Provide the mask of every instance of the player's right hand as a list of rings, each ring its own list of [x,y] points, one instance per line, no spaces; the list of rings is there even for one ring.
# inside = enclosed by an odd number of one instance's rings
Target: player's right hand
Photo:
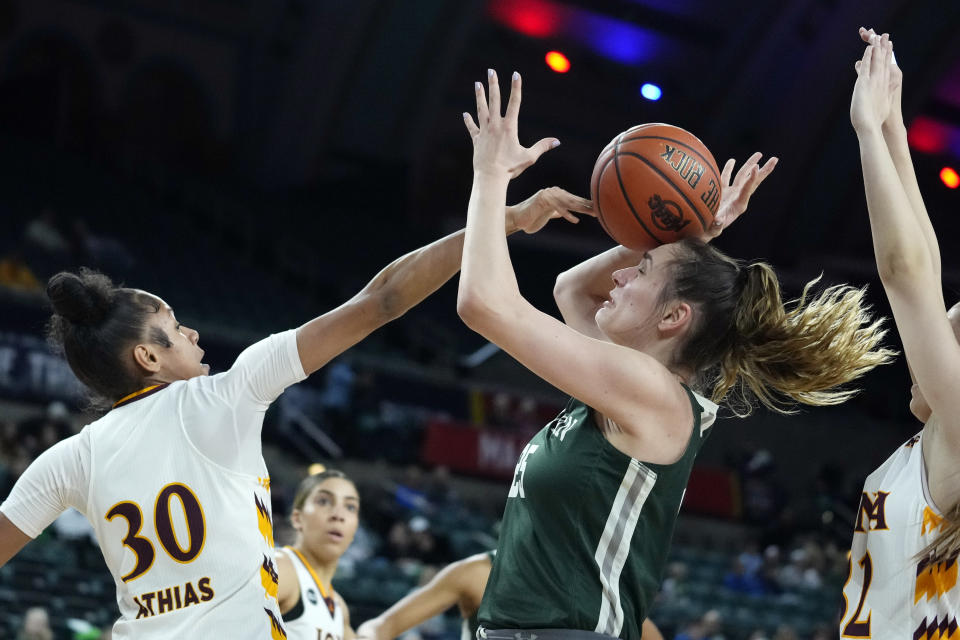
[[[589,200],[572,194],[558,187],[551,187],[540,190],[530,197],[520,203],[507,207],[507,225],[510,230],[521,230],[528,234],[532,234],[540,230],[552,219],[563,218],[572,223],[576,224],[580,221],[575,214],[580,214],[594,216],[593,203]]]

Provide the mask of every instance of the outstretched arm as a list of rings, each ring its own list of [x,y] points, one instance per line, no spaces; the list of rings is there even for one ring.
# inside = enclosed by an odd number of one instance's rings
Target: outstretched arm
[[[17,527],[2,513],[0,513],[0,568],[4,565],[24,547],[32,538]]]
[[[492,564],[487,553],[481,553],[448,565],[424,586],[407,595],[379,616],[364,623],[357,629],[357,637],[363,640],[391,640],[412,628],[460,603],[461,613],[466,617],[474,613],[482,596]],[[466,610],[465,601],[473,603],[472,610]]]
[[[460,269],[465,232],[461,230],[405,255],[391,263],[379,273],[355,296],[340,306],[300,327],[297,336],[298,351],[305,373],[309,375],[380,327],[401,316],[443,285]],[[590,209],[584,206],[583,201],[553,187],[542,191],[515,206],[504,207],[503,228],[507,235],[519,231],[534,233],[544,227],[550,220],[560,218],[576,223],[578,219],[569,210],[590,214]],[[544,196],[548,193],[553,194],[551,200]],[[556,202],[564,206],[557,209]]]

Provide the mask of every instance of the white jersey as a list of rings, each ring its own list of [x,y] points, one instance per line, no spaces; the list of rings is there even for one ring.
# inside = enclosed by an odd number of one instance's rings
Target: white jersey
[[[121,617],[113,628],[114,639],[224,638],[279,639],[284,637],[277,601],[277,575],[274,563],[269,476],[261,453],[260,432],[266,407],[288,386],[306,377],[297,352],[295,330],[269,337],[245,350],[228,372],[163,385],[125,400],[104,416],[44,453],[25,471],[0,509],[17,527],[34,538],[70,505],[83,513],[92,524],[109,569],[115,580]]]
[[[916,640],[953,637],[958,625],[956,617],[960,609],[960,590],[957,586],[957,562],[953,560],[934,565],[918,560],[916,555],[938,536],[943,519],[929,496],[923,459],[922,432],[909,440],[866,479],[857,516],[851,552],[849,576],[843,590],[843,607],[840,623],[840,638]]]
[[[341,607],[334,597],[332,591],[324,598],[324,587],[320,586],[310,570],[289,546],[279,550],[290,558],[295,569],[300,588],[300,599],[293,609],[284,614],[283,618],[288,640],[343,640],[345,633],[343,612]]]

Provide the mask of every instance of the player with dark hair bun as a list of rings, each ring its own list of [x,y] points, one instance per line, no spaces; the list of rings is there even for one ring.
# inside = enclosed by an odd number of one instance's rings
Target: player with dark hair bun
[[[384,324],[400,316],[443,284],[459,269],[464,238],[461,230],[393,261],[350,300],[296,329],[273,335],[247,348],[228,371],[210,377],[197,331],[178,323],[173,309],[158,295],[113,284],[107,276],[87,270],[57,273],[48,283],[47,294],[53,308],[48,334],[79,378],[109,411],[77,434],[46,450],[22,475],[0,508],[0,567],[37,536],[65,509],[73,506],[90,520],[115,583],[121,616],[114,627],[114,638],[281,638],[285,635],[277,601],[278,575],[274,557],[269,475],[262,456],[260,433],[266,409],[286,387],[301,380]],[[546,190],[507,210],[506,231],[536,232],[554,218],[576,219],[568,210],[578,206],[567,193]]]

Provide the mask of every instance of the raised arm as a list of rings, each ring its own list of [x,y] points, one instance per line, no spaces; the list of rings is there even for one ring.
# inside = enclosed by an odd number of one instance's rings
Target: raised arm
[[[465,232],[461,230],[398,258],[382,270],[355,296],[340,306],[300,327],[297,336],[298,351],[305,373],[309,375],[380,327],[401,316],[443,285],[460,269]],[[519,231],[535,233],[553,219],[562,218],[575,223],[578,219],[569,210],[590,214],[589,202],[552,187],[539,192],[519,204],[504,208],[504,227],[507,235]]]
[[[595,316],[613,286],[612,275],[614,271],[636,265],[641,261],[644,252],[617,246],[583,262],[559,275],[554,288],[554,298],[566,324],[584,334],[599,339],[606,339],[596,324]],[[745,212],[750,198],[757,188],[775,168],[778,161],[776,157],[769,158],[762,168],[759,164],[762,154],[757,151],[739,169],[735,178],[731,181],[735,160],[729,158],[721,174],[722,192],[720,205],[713,225],[705,240],[709,241],[718,236]]]
[[[889,69],[888,112],[880,128],[901,184],[905,192],[917,221],[923,231],[937,281],[941,279],[941,258],[938,242],[927,212],[917,180],[908,144],[907,132],[902,113],[902,71],[896,63],[895,58],[891,57],[891,65]],[[862,39],[868,44],[876,35],[872,29],[861,28],[859,32]]]
[[[430,582],[407,595],[380,615],[362,624],[357,630],[357,637],[365,640],[390,640],[459,603],[463,617],[471,616],[478,608],[491,568],[491,562],[487,553],[481,553],[451,564],[439,572]]]
[[[936,496],[937,488],[954,475],[950,461],[960,454],[960,425],[957,421],[960,399],[956,391],[956,381],[960,375],[960,349],[945,311],[937,263],[932,259],[927,231],[929,220],[914,209],[883,136],[882,125],[889,111],[892,48],[885,36],[872,38],[857,66],[858,75],[851,104],[851,120],[858,136],[866,196],[879,275],[891,305],[898,330],[917,383],[933,412],[936,428],[929,430],[930,450],[935,456],[927,460],[931,488],[938,503],[955,500],[957,496]]]
[[[514,75],[506,116],[501,115],[499,91],[496,76],[491,70],[489,107],[481,85],[476,86],[479,126],[468,120],[474,143],[474,181],[468,208],[466,238],[458,298],[458,314],[470,328],[492,341],[541,378],[606,415],[632,437],[652,462],[672,462],[687,440],[692,419],[688,398],[674,375],[653,357],[631,348],[591,338],[534,308],[520,293],[502,229],[504,200],[508,181],[533,163],[540,155],[557,144],[555,139],[547,138],[526,149],[516,139],[521,86],[518,73]]]

